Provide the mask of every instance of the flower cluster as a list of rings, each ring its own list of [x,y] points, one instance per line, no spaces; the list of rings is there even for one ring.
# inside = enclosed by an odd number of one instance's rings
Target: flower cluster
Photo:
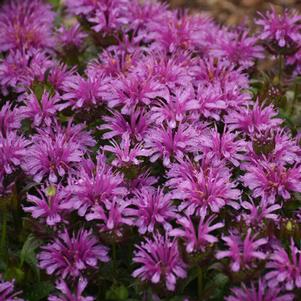
[[[300,135],[288,117],[295,107],[284,109],[274,92],[293,105],[298,101],[298,78],[301,68],[301,14],[287,10],[279,15],[274,8],[258,16],[256,33],[245,26],[230,27],[217,24],[210,16],[174,10],[156,0],[64,0],[58,10],[41,0],[8,0],[0,9],[0,209],[4,208],[0,253],[6,252],[7,230],[16,224],[12,244],[11,260],[4,264],[0,257],[0,272],[7,267],[8,278],[30,279],[34,273],[25,276],[19,272],[20,267],[40,269],[45,272],[42,276],[56,283],[48,297],[49,301],[136,300],[162,300],[178,293],[186,300],[202,300],[195,295],[196,287],[210,300],[215,300],[212,291],[215,283],[200,283],[221,276],[225,279],[226,301],[290,301],[301,293],[300,228],[301,159]],[[266,84],[257,62],[268,58],[282,70],[270,70],[275,75]],[[0,300],[21,300],[13,290],[14,283],[0,279]],[[28,240],[24,242],[25,233],[38,239],[37,256],[27,257]],[[22,258],[17,267],[12,267],[18,255]],[[22,289],[30,296],[27,283]],[[293,92],[289,88],[292,81],[296,85]],[[19,239],[23,249],[16,251]]]

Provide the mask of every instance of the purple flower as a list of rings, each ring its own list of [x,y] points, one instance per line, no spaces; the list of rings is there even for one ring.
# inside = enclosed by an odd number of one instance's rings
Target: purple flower
[[[150,105],[156,97],[161,97],[165,98],[168,94],[166,87],[155,80],[151,78],[144,78],[136,74],[130,74],[125,77],[121,75],[119,79],[113,81],[111,89],[108,95],[108,103],[110,108],[115,107],[121,105],[122,107],[121,113],[130,115],[139,105],[146,106]]]
[[[238,32],[228,32],[220,39],[216,49],[212,50],[211,53],[219,58],[225,58],[234,64],[246,69],[254,65],[255,60],[263,58],[264,56],[262,46],[256,45],[257,39],[253,37],[250,37],[247,31]]]
[[[5,134],[10,131],[19,129],[21,126],[21,121],[23,118],[22,114],[18,108],[13,108],[11,104],[7,101],[2,107],[0,111],[0,134],[1,132],[3,136],[7,135]]]
[[[121,142],[119,143],[114,140],[111,142],[112,146],[108,145],[105,145],[102,149],[111,153],[115,154],[115,158],[112,162],[112,165],[115,166],[120,167],[124,167],[132,165],[138,165],[143,161],[137,158],[139,157],[146,156],[148,156],[148,152],[144,149],[143,150],[143,145],[140,143],[132,146],[131,143],[132,144],[128,133],[125,133],[122,137]]]
[[[106,0],[98,4],[98,6],[94,13],[92,17],[88,18],[90,23],[95,24],[92,29],[97,32],[101,32],[105,34],[115,31],[120,30],[122,26],[128,24],[127,12],[127,8],[128,0]]]
[[[127,210],[128,212],[128,207],[130,203],[123,200],[117,198],[113,198],[112,200],[107,199],[103,201],[101,205],[96,204],[92,208],[88,214],[86,214],[86,220],[90,221],[93,220],[97,220],[101,222],[96,225],[99,227],[100,232],[111,233],[109,234],[114,234],[119,237],[123,235],[122,234],[123,228],[127,225],[133,225],[133,221],[131,217],[128,217]]]
[[[163,161],[163,164],[168,167],[170,164],[173,158],[182,159],[186,153],[193,151],[198,142],[198,134],[195,128],[187,123],[182,123],[175,129],[168,127],[166,128],[162,126],[157,128],[153,128],[149,130],[145,138],[145,149],[149,150],[150,160],[152,162],[156,162],[160,157]]]
[[[174,164],[172,165],[168,174],[169,179],[167,183],[168,186],[173,189],[174,198],[181,200],[181,204],[179,206],[179,210],[185,210],[185,213],[189,216],[195,213],[201,216],[205,215],[209,208],[212,212],[219,212],[221,208],[229,204],[238,210],[239,206],[236,202],[240,197],[241,193],[240,190],[236,189],[236,184],[230,180],[230,172],[221,162],[210,165],[198,166],[188,161],[182,161],[178,164]]]
[[[121,198],[121,199],[127,195],[127,190],[124,186],[124,180],[122,175],[118,173],[114,173],[110,167],[106,164],[104,155],[97,155],[97,164],[95,165],[92,160],[86,160],[81,163],[81,169],[75,176],[74,182],[70,188],[74,193],[70,206],[77,210],[80,216],[86,216],[87,210],[96,205],[103,205],[107,200],[111,201],[114,197]]]
[[[51,34],[52,25],[55,15],[51,10],[51,6],[49,4],[45,4],[39,0],[25,0],[21,1],[11,0],[0,9],[0,51],[15,50],[17,49],[22,50],[32,48],[48,48],[53,46],[53,41]]]
[[[141,265],[141,266],[132,273],[133,277],[137,277],[144,281],[149,281],[155,284],[159,283],[160,281],[164,282],[168,290],[174,291],[175,289],[177,278],[185,278],[187,274],[186,271],[186,266],[182,259],[181,259],[177,245],[177,241],[175,239],[171,240],[167,237],[164,237],[156,233],[152,239],[145,238],[146,242],[136,245],[137,249],[134,253],[133,261]]]
[[[260,13],[259,12],[260,19],[256,20],[256,24],[260,25],[262,27],[262,31],[259,36],[260,40],[269,41],[276,44],[281,48],[289,46],[293,46],[294,43],[297,44],[301,41],[300,26],[301,17],[297,11],[291,10],[286,10],[281,14],[277,14],[275,8],[270,9],[272,10],[267,11],[265,15]]]
[[[221,160],[224,159],[232,163],[234,166],[239,167],[240,163],[245,157],[246,145],[245,141],[238,139],[238,133],[232,133],[225,127],[223,133],[219,133],[216,128],[215,129],[211,129],[207,131],[202,135],[199,143],[200,149],[204,155],[214,160],[215,159]]]
[[[60,280],[56,282],[56,287],[61,293],[57,296],[52,295],[48,297],[48,301],[91,301],[95,300],[95,298],[90,296],[83,296],[82,294],[86,287],[88,283],[88,281],[84,278],[79,278],[77,285],[74,289],[76,291],[72,292],[72,291],[64,280]]]
[[[66,190],[63,186],[59,184],[60,185],[49,185],[48,187],[44,186],[41,190],[38,191],[39,196],[27,194],[27,202],[31,203],[31,206],[23,206],[23,211],[31,213],[33,218],[41,218],[46,220],[47,225],[51,226],[55,226],[61,222],[65,222],[64,215],[67,211],[64,206],[64,203],[69,201],[71,196],[70,192]]]
[[[260,251],[260,247],[268,242],[265,238],[256,239],[258,235],[257,234],[251,235],[251,229],[248,229],[247,233],[244,239],[241,238],[240,235],[235,234],[231,234],[227,236],[222,237],[228,247],[228,251],[218,251],[215,257],[219,260],[228,257],[231,261],[231,269],[233,272],[237,272],[241,269],[247,268],[245,269],[251,268],[256,259],[261,260],[266,259],[266,254]]]
[[[256,227],[260,227],[264,225],[264,222],[267,218],[267,220],[278,221],[279,217],[279,216],[275,211],[279,210],[282,206],[278,204],[268,204],[267,202],[263,201],[262,201],[258,204],[257,204],[252,200],[248,201],[245,201],[241,202],[241,207],[250,212],[246,213],[242,213],[240,217],[245,221],[247,225]]]
[[[157,124],[161,125],[167,123],[168,126],[172,128],[176,128],[177,124],[181,123],[186,121],[191,112],[196,111],[200,106],[199,102],[194,98],[195,96],[192,87],[189,87],[185,89],[178,89],[173,92],[175,95],[173,96],[171,95],[167,98],[166,103],[162,100],[153,105],[151,109],[151,117]]]
[[[197,230],[196,229],[194,221],[189,217],[184,216],[180,218],[179,217],[178,222],[181,226],[181,228],[176,228],[170,231],[169,235],[177,237],[181,237],[184,241],[186,246],[186,250],[188,253],[197,252],[204,252],[206,247],[206,246],[219,242],[217,238],[210,233],[217,229],[224,227],[224,224],[220,222],[212,225],[213,222],[216,217],[212,216],[206,219],[202,215],[199,219]]]
[[[69,27],[61,26],[57,31],[57,46],[60,48],[64,48],[69,49],[73,47],[79,49],[83,44],[84,39],[87,37],[87,34],[81,30],[80,25],[81,24],[76,23]]]
[[[32,92],[24,96],[23,100],[26,106],[21,107],[20,110],[24,117],[25,118],[29,118],[32,120],[35,127],[39,127],[44,124],[49,127],[53,123],[57,113],[67,107],[69,105],[61,103],[61,99],[58,94],[52,96],[45,90],[39,100],[36,95]]]
[[[105,78],[100,79],[96,77],[94,78],[90,77],[88,78],[84,78],[80,75],[68,76],[68,80],[64,81],[63,86],[64,93],[62,97],[65,101],[66,99],[72,107],[78,109],[78,108],[96,106],[103,103],[103,99],[102,94],[104,88],[106,84]]]
[[[263,131],[274,128],[278,127],[282,123],[282,119],[276,117],[277,113],[271,105],[267,106],[261,106],[257,101],[252,108],[242,108],[238,111],[232,111],[228,113],[225,117],[225,122],[231,130],[238,129],[247,134],[253,134],[257,132]]]
[[[45,177],[48,177],[49,181],[53,183],[57,182],[59,177],[64,177],[66,174],[74,172],[78,167],[78,163],[82,161],[86,145],[79,139],[82,133],[72,133],[73,130],[70,127],[65,130],[58,128],[58,132],[56,133],[51,129],[38,129],[38,134],[34,135],[31,140],[32,144],[28,149],[25,160],[24,168],[28,174],[34,177],[34,181],[39,182]]]
[[[117,111],[113,111],[111,116],[103,116],[105,123],[98,128],[101,130],[108,130],[108,132],[104,133],[103,136],[104,139],[110,139],[116,136],[122,136],[126,134],[129,134],[131,138],[135,138],[136,140],[141,141],[145,136],[150,125],[149,116],[150,114],[146,113],[142,108],[141,110],[137,109],[137,110],[131,112],[128,120],[127,116],[122,115]]]
[[[295,244],[292,238],[288,253],[282,246],[276,246],[273,252],[270,256],[269,262],[267,263],[266,268],[271,270],[265,275],[265,279],[267,280],[269,287],[273,288],[278,287],[282,284],[286,285],[285,286],[286,290],[291,290],[295,288],[295,287],[300,288],[301,286],[301,260],[300,251],[295,245]]]
[[[109,260],[107,247],[101,245],[91,231],[80,229],[77,233],[73,233],[71,238],[67,230],[59,233],[57,237],[53,241],[42,247],[42,251],[38,255],[39,264],[40,268],[45,269],[49,275],[54,274],[63,278],[69,277],[74,278],[81,276],[85,270],[98,268],[98,262],[108,262]]]
[[[272,204],[275,203],[277,197],[281,197],[285,200],[289,200],[291,197],[290,192],[301,192],[301,188],[300,175],[301,167],[294,166],[290,168],[287,168],[282,164],[271,163],[267,161],[263,160],[264,161],[254,161],[250,164],[246,165],[246,174],[242,176],[242,180],[245,186],[250,188],[252,192],[254,198],[261,197],[263,201],[265,201]]]
[[[14,292],[14,280],[12,281],[6,281],[3,279],[1,273],[0,275],[0,300],[3,301],[24,301],[23,299],[18,297],[18,295],[22,292]]]
[[[172,202],[172,194],[168,193],[164,194],[161,189],[153,190],[142,188],[141,190],[136,192],[134,198],[130,201],[134,207],[133,209],[127,209],[127,213],[131,216],[135,217],[135,223],[138,228],[140,234],[144,234],[148,232],[152,233],[157,227],[161,225],[165,230],[167,232],[172,229],[170,222],[177,218],[176,209]]]
[[[10,174],[19,166],[24,163],[25,157],[28,152],[28,145],[31,143],[23,137],[18,135],[15,131],[9,131],[3,136],[0,132],[0,174],[3,173]]]
[[[247,286],[243,283],[240,288],[233,288],[231,291],[231,295],[224,300],[229,301],[283,301],[294,301],[294,294],[282,293],[281,291],[281,287],[277,287],[273,288],[268,287],[266,282],[260,279],[256,285],[254,282]]]
[[[99,5],[99,2],[94,0],[66,0],[65,3],[69,12],[72,14],[79,15],[88,15],[97,9]]]

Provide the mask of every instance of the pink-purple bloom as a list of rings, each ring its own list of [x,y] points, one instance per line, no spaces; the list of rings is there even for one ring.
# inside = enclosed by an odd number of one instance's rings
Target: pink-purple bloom
[[[21,292],[15,292],[15,287],[14,289],[15,284],[15,280],[10,281],[6,281],[3,279],[1,273],[0,276],[0,300],[3,301],[24,301],[23,299],[19,297],[19,296]]]

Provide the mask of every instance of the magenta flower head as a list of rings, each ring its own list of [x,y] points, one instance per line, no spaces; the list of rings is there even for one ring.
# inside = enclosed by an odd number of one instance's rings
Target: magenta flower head
[[[155,127],[149,130],[145,138],[145,149],[149,150],[150,161],[155,163],[160,157],[163,161],[164,166],[170,166],[172,160],[176,158],[177,159],[182,159],[185,153],[193,152],[194,148],[198,143],[198,133],[194,127],[187,123],[180,123],[176,130],[169,127],[167,128],[163,126],[156,128]]]
[[[54,19],[55,15],[51,10],[51,6],[39,0],[27,0],[21,1],[11,0],[1,8],[0,13],[0,51],[14,50],[18,49],[23,50],[31,48],[48,48],[53,46],[53,40],[51,36],[52,23]]]
[[[10,102],[6,102],[2,107],[0,110],[0,134],[1,132],[4,137],[6,133],[12,130],[16,130],[20,128],[21,126],[21,121],[23,118],[22,114],[18,108],[13,108],[11,104],[8,103]]]
[[[218,41],[219,41],[217,48],[210,52],[219,58],[225,58],[234,64],[245,69],[246,69],[254,65],[256,59],[260,59],[264,57],[263,50],[262,46],[256,45],[257,38],[253,37],[250,37],[248,31],[242,30],[244,31],[232,32],[228,32],[221,37]]]
[[[204,252],[207,245],[211,245],[218,242],[218,238],[211,234],[211,232],[217,229],[223,228],[224,224],[220,222],[215,224],[212,224],[216,216],[211,216],[206,219],[202,216],[199,218],[199,222],[196,231],[194,220],[190,217],[184,216],[178,219],[178,224],[181,225],[181,228],[176,228],[170,231],[169,234],[170,236],[181,237],[184,241],[186,246],[186,250],[188,253],[197,252]]]
[[[221,160],[225,159],[237,167],[239,166],[241,161],[245,158],[246,147],[246,143],[242,140],[238,139],[238,133],[234,133],[230,132],[226,127],[223,132],[224,133],[219,133],[216,128],[214,129],[210,129],[206,131],[201,135],[200,144],[200,149],[204,155],[214,160]]]
[[[149,119],[150,114],[146,113],[142,108],[141,110],[137,109],[137,110],[131,112],[130,116],[122,115],[117,111],[113,111],[111,116],[104,116],[103,118],[105,122],[103,125],[99,126],[99,130],[107,130],[103,135],[103,139],[110,139],[116,136],[122,136],[128,134],[132,138],[141,141],[145,136],[149,128],[151,123]]]
[[[78,75],[70,76],[63,84],[63,91],[66,92],[62,95],[62,99],[66,100],[73,108],[78,109],[83,108],[81,107],[87,108],[99,105],[103,103],[103,99],[102,94],[104,87],[106,87],[106,83],[105,78],[91,77],[85,78],[77,74]]]
[[[92,141],[80,140],[85,138],[80,128],[78,133],[73,131],[77,131],[76,126],[72,129],[70,125],[66,130],[62,129],[57,126],[54,130],[48,128],[41,130],[37,130],[38,134],[34,135],[31,140],[32,144],[29,148],[26,155],[25,162],[23,166],[27,173],[32,176],[36,182],[40,182],[44,177],[48,178],[50,182],[55,183],[59,180],[57,179],[63,177],[68,173],[73,172],[78,168],[78,164],[83,158],[86,148],[86,142],[89,143]],[[57,129],[57,133],[53,132]]]
[[[3,301],[24,301],[23,299],[18,297],[18,294],[19,296],[21,292],[15,292],[14,289],[14,280],[12,281],[4,281],[6,280],[2,279],[2,276],[0,273],[0,300]]]
[[[167,290],[174,291],[175,289],[177,278],[185,278],[187,274],[186,271],[186,266],[181,257],[178,248],[176,239],[172,240],[166,236],[164,237],[159,234],[154,234],[153,239],[146,238],[146,241],[136,246],[138,248],[134,253],[133,261],[141,266],[132,273],[133,277],[137,277],[143,281],[149,281],[154,284],[158,284],[160,281],[165,283]]]
[[[142,143],[141,143],[134,145],[130,145],[132,144],[128,133],[126,133],[122,136],[120,144],[114,140],[110,143],[113,145],[104,145],[103,150],[107,151],[115,155],[115,159],[112,161],[112,165],[115,166],[120,167],[124,167],[132,165],[138,165],[143,161],[140,158],[148,155],[149,152],[144,149]]]
[[[52,123],[53,123],[57,113],[62,110],[68,106],[68,104],[63,104],[58,94],[52,96],[45,90],[42,95],[41,99],[38,99],[36,95],[32,92],[26,95],[23,100],[26,106],[20,108],[22,115],[23,113],[24,118],[29,118],[32,120],[35,127],[39,127],[43,125],[50,127]]]
[[[260,25],[262,30],[259,36],[259,39],[270,42],[277,45],[282,48],[287,47],[294,46],[300,43],[301,39],[301,35],[300,31],[301,25],[300,26],[301,17],[297,11],[291,10],[292,11],[286,10],[281,14],[278,14],[274,8],[270,9],[272,10],[267,11],[265,15],[260,13],[259,14],[260,18],[256,20],[256,24]]]
[[[254,264],[256,260],[262,260],[266,259],[266,254],[260,250],[261,246],[267,244],[268,240],[264,238],[256,239],[258,234],[252,235],[251,233],[251,229],[248,229],[247,233],[244,239],[241,238],[240,235],[235,234],[231,234],[222,238],[226,243],[228,247],[228,251],[218,251],[215,257],[219,260],[225,258],[229,258],[231,262],[231,269],[233,272],[237,272],[242,269],[247,269],[251,268]]]
[[[30,143],[30,142],[23,137],[18,135],[15,131],[9,131],[3,136],[0,132],[0,173],[10,174],[17,169],[16,168],[23,164],[26,159],[25,157],[27,153],[27,149]]]
[[[246,164],[246,174],[242,176],[242,180],[245,186],[250,188],[252,192],[253,197],[261,197],[263,201],[270,203],[275,203],[277,197],[281,197],[285,200],[289,200],[291,196],[290,192],[301,192],[300,166],[294,166],[290,168],[286,168],[283,164],[278,164],[261,160],[263,161],[255,161],[250,164]]]
[[[72,27],[67,27],[63,26],[58,29],[57,34],[57,47],[60,48],[67,50],[71,48],[75,48],[80,49],[83,44],[84,40],[87,36],[87,34],[81,30],[80,25],[81,24],[76,23],[71,26]]]
[[[94,0],[66,0],[65,3],[69,12],[72,14],[79,15],[88,15],[95,11],[98,7],[99,6],[99,2]]]
[[[230,291],[233,293],[224,300],[229,301],[283,301],[294,301],[294,295],[287,293],[281,293],[281,287],[276,287],[272,288],[268,287],[266,281],[259,279],[258,283],[251,283],[250,287],[243,283],[240,288],[234,288]]]
[[[68,287],[67,283],[63,280],[58,280],[56,283],[56,288],[60,291],[60,295],[52,295],[48,297],[48,301],[91,301],[95,300],[95,298],[90,296],[84,296],[82,295],[88,283],[88,281],[84,278],[80,277],[76,286],[74,289],[74,291]]]
[[[64,216],[67,211],[63,205],[70,200],[71,196],[70,192],[63,187],[63,186],[59,184],[57,185],[53,185],[45,186],[38,190],[39,196],[28,194],[27,197],[27,202],[30,203],[30,206],[23,206],[23,210],[32,214],[32,217],[38,219],[46,220],[46,224],[50,226],[54,226],[62,222],[67,222],[64,220]]]
[[[128,209],[127,212],[128,215],[135,217],[136,222],[135,223],[138,228],[140,234],[144,234],[148,232],[152,233],[158,226],[162,226],[167,232],[172,229],[170,222],[174,220],[177,216],[176,211],[176,207],[172,203],[172,194],[168,193],[164,194],[161,189],[153,190],[142,188],[141,191],[136,192],[134,198],[130,201],[134,207],[133,209]]]
[[[181,200],[181,204],[179,206],[179,210],[185,210],[186,215],[190,216],[196,213],[198,216],[206,215],[207,210],[209,209],[213,212],[219,212],[224,206],[229,205],[239,210],[239,206],[236,202],[240,197],[241,192],[236,188],[236,184],[230,180],[230,175],[229,171],[221,161],[215,167],[214,165],[201,167],[188,161],[182,161],[181,163],[172,165],[168,174],[169,179],[167,183],[168,186],[173,189],[174,198]]]
[[[92,160],[86,160],[81,163],[81,169],[75,176],[74,182],[72,183],[70,188],[74,193],[70,206],[77,210],[80,216],[85,216],[88,210],[95,205],[103,205],[106,200],[111,200],[115,197],[122,200],[127,194],[127,190],[124,185],[124,180],[122,175],[118,173],[114,173],[111,167],[106,164],[104,155],[100,153],[97,157],[97,161],[96,165]]]
[[[116,198],[104,200],[102,205],[97,204],[92,207],[89,213],[85,216],[87,221],[96,220],[100,221],[97,225],[101,233],[107,233],[115,235],[120,238],[126,225],[133,225],[133,221],[132,217],[129,217],[127,213],[130,202],[122,200],[115,197]]]
[[[286,290],[290,290],[301,287],[301,255],[300,257],[301,250],[297,248],[292,238],[288,253],[283,247],[277,245],[274,250],[270,257],[269,261],[266,266],[270,271],[265,275],[265,279],[267,280],[269,287],[273,288],[278,287],[282,284],[285,286]]]
[[[83,272],[88,269],[93,269],[97,268],[99,262],[108,262],[109,260],[107,247],[101,245],[91,231],[81,229],[77,232],[70,236],[67,230],[59,233],[57,238],[46,245],[42,246],[42,250],[38,255],[39,264],[40,268],[45,269],[49,275],[53,274],[62,277],[63,279],[67,278],[76,278],[82,275]]]
[[[232,111],[228,113],[225,117],[225,122],[231,130],[238,129],[243,132],[247,134],[251,135],[257,132],[268,130],[274,128],[278,126],[282,123],[282,119],[275,117],[277,116],[277,112],[271,105],[263,106],[256,102],[252,108],[242,108],[237,111]]]

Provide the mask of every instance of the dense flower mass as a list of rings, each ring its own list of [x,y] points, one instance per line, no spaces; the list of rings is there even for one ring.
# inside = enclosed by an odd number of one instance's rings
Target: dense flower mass
[[[0,9],[0,301],[91,301],[95,300],[170,301],[288,301],[299,300],[301,295],[301,209],[300,205],[301,183],[300,84],[301,68],[301,14],[296,10],[281,10],[276,6],[258,13],[257,17],[236,26],[234,21],[219,23],[207,12],[172,9],[166,0],[5,0]]]

